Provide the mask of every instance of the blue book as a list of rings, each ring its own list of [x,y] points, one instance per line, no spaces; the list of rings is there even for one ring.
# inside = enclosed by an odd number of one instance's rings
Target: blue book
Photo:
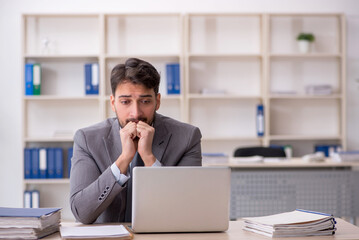
[[[30,148],[25,148],[24,151],[24,178],[26,179],[30,179],[32,178],[31,173],[32,175],[32,171],[31,169],[32,163],[31,159],[32,153]]]
[[[39,178],[47,178],[47,150],[44,148],[40,148],[39,151]]]
[[[100,93],[99,92],[99,68],[97,63],[87,63],[89,64],[85,64],[85,91],[86,95],[91,95]]]
[[[173,63],[171,64],[166,64],[166,71],[167,89],[167,93],[170,94],[180,94],[180,68],[179,63]]]
[[[258,104],[260,105],[257,105],[257,114],[256,118],[257,136],[261,137],[264,136],[264,106],[262,104]]]
[[[31,150],[32,154],[31,159],[31,169],[32,175],[31,173],[32,178],[38,178],[40,177],[39,168],[39,150],[38,148],[34,148],[32,149]]]
[[[68,177],[70,178],[71,165],[71,161],[73,154],[73,149],[72,147],[68,149],[67,164],[68,170],[67,168],[68,172]]]
[[[25,67],[25,95],[33,95],[33,64],[26,64]]]
[[[14,208],[0,207],[0,217],[33,217],[38,218],[42,217],[46,218],[51,217],[51,214],[56,212],[60,210],[62,208]]]
[[[55,152],[54,148],[48,148],[47,151],[47,174],[48,178],[55,178]]]
[[[55,148],[55,178],[63,178],[63,152],[61,148]]]

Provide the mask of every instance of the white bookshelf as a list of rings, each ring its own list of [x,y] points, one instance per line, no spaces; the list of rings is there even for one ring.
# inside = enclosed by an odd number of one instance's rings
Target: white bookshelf
[[[268,14],[268,21],[268,84],[267,92],[268,100],[266,124],[268,131],[267,144],[276,144],[281,141],[291,141],[293,148],[297,148],[296,154],[300,156],[314,150],[312,145],[304,147],[303,141],[313,141],[313,145],[318,144],[339,144],[346,149],[345,117],[346,113],[345,72],[345,17],[341,14]],[[300,32],[311,32],[316,36],[310,53],[300,53],[297,46],[296,37]],[[326,84],[332,86],[332,94],[315,96],[305,93],[305,87],[311,84]]]
[[[109,14],[23,14],[23,68],[26,63],[40,63],[42,67],[42,94],[38,96],[25,96],[23,87],[23,147],[61,147],[65,150],[73,145],[73,135],[76,130],[114,116],[109,101],[111,93],[110,74],[113,67],[131,57],[137,57],[151,62],[161,74],[161,106],[158,113],[198,126],[202,132],[202,152],[224,152],[231,156],[237,147],[260,145],[266,146],[271,144],[292,145],[295,157],[312,151],[315,144],[340,144],[346,149],[345,120],[345,78],[345,17],[341,14],[315,14],[209,13]],[[64,208],[63,219],[73,220],[69,205],[69,179],[24,179],[24,189],[36,189],[40,191],[40,207],[60,206]],[[98,62],[100,69],[100,87],[98,96],[85,95],[84,84],[84,64]],[[166,63],[180,63],[181,85],[181,95],[168,95],[166,87]],[[316,38],[315,46],[309,54],[299,53],[295,38],[300,31],[313,32]],[[304,88],[309,84],[330,84],[333,88],[333,94],[320,96],[307,95]],[[258,138],[256,127],[256,106],[263,103],[265,114],[265,135]],[[204,89],[219,92],[203,94]]]

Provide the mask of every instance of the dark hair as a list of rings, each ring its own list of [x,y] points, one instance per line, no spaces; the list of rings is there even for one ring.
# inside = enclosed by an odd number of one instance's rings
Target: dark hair
[[[160,81],[160,76],[156,69],[149,63],[143,60],[135,58],[130,58],[126,60],[125,64],[119,64],[115,66],[112,70],[111,75],[111,87],[113,96],[115,96],[115,92],[118,85],[123,83],[128,82],[135,84],[140,84],[144,85],[147,89],[153,89],[156,95],[158,94]]]

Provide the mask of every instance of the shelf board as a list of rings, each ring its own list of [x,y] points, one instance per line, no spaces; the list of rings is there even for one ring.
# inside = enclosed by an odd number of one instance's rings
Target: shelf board
[[[259,96],[247,96],[232,94],[189,94],[188,98],[191,99],[235,99],[252,100],[260,100],[263,98]]]
[[[330,135],[332,136],[318,135],[271,135],[267,138],[269,138],[269,140],[340,140],[341,138],[341,136],[337,135],[336,136]]]
[[[105,55],[105,59],[114,60],[121,59],[134,58],[138,58],[157,59],[170,59],[175,58],[179,60],[180,56],[180,54],[170,53],[168,54],[132,54],[114,55]]]
[[[72,135],[68,135],[52,137],[28,137],[24,138],[24,141],[28,143],[33,142],[73,142],[73,133]]]
[[[203,136],[202,141],[262,141],[263,139],[263,137],[253,137],[247,136],[249,137],[204,137]]]
[[[169,95],[165,95],[161,94],[161,100],[181,100],[183,97],[183,95],[177,94]],[[105,98],[106,101],[110,101],[110,95],[107,95]]]
[[[303,99],[307,100],[320,99],[340,99],[343,97],[339,94],[323,95],[313,95],[295,94],[270,94],[269,97],[271,99]]]
[[[24,179],[24,183],[27,184],[69,184],[70,182],[71,181],[67,178],[61,178],[57,179]]]
[[[272,58],[340,58],[342,54],[338,53],[271,53],[269,56]]]
[[[99,95],[89,96],[64,96],[46,95],[39,95],[37,96],[23,96],[24,100],[29,101],[40,101],[59,100],[63,100],[70,101],[74,100],[79,101],[94,100],[98,100],[100,99]]]
[[[205,58],[210,59],[225,58],[233,59],[234,58],[260,58],[263,56],[259,53],[191,53],[187,55],[190,58],[204,59]]]
[[[72,54],[56,55],[52,55],[34,54],[26,54],[24,55],[25,59],[70,59],[75,58],[82,59],[80,58],[86,59],[90,58],[97,59],[99,58],[99,55],[87,54]]]

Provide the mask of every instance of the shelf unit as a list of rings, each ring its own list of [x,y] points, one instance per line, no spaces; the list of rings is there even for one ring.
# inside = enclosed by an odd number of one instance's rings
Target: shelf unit
[[[65,149],[72,146],[74,133],[78,129],[114,116],[110,106],[110,72],[115,65],[130,57],[137,57],[151,62],[161,74],[161,106],[158,112],[197,126],[202,130],[202,152],[222,152],[232,155],[235,148],[242,146],[281,144],[293,146],[293,156],[299,156],[311,152],[315,144],[340,144],[346,148],[345,56],[345,16],[341,14],[313,14],[211,13],[105,14],[23,14],[23,66],[27,63],[40,63],[42,67],[42,94],[38,96],[25,96],[23,87],[23,147],[61,147]],[[45,180],[23,179],[24,190],[40,189],[40,207],[60,206],[64,208],[63,218],[73,220],[68,201],[69,179]],[[100,70],[99,94],[94,96],[84,95],[84,63],[98,63]],[[181,95],[166,95],[166,63],[180,62]],[[298,53],[295,37],[301,31],[314,33],[316,38],[315,46],[309,54]],[[304,89],[307,84],[331,84],[334,94],[321,96],[306,95]],[[256,107],[259,103],[264,105],[265,119],[265,135],[258,138],[256,128]],[[57,190],[65,195],[60,199]]]
[[[186,37],[185,41],[186,91],[187,121],[201,129],[203,135],[202,142],[202,152],[225,152],[232,156],[233,149],[241,145],[262,145],[264,139],[256,136],[256,105],[263,102],[265,76],[264,75],[265,66],[264,59],[264,16],[260,14],[237,14],[233,13],[219,14],[188,14],[185,18]],[[219,91],[213,94],[202,93],[207,92]]]
[[[345,61],[346,57],[345,42],[345,17],[341,14],[268,14],[268,60],[267,71],[268,75],[267,102],[267,108],[266,129],[268,129],[266,138],[268,144],[292,144],[294,156],[300,156],[312,151],[315,144],[339,144],[346,150],[346,110]],[[299,53],[295,37],[301,32],[313,32],[316,39],[310,53]],[[326,84],[332,86],[333,90],[331,95],[316,96],[305,94],[305,87],[310,84]],[[296,94],[284,94],[291,91]],[[312,144],[308,144],[311,140]]]

